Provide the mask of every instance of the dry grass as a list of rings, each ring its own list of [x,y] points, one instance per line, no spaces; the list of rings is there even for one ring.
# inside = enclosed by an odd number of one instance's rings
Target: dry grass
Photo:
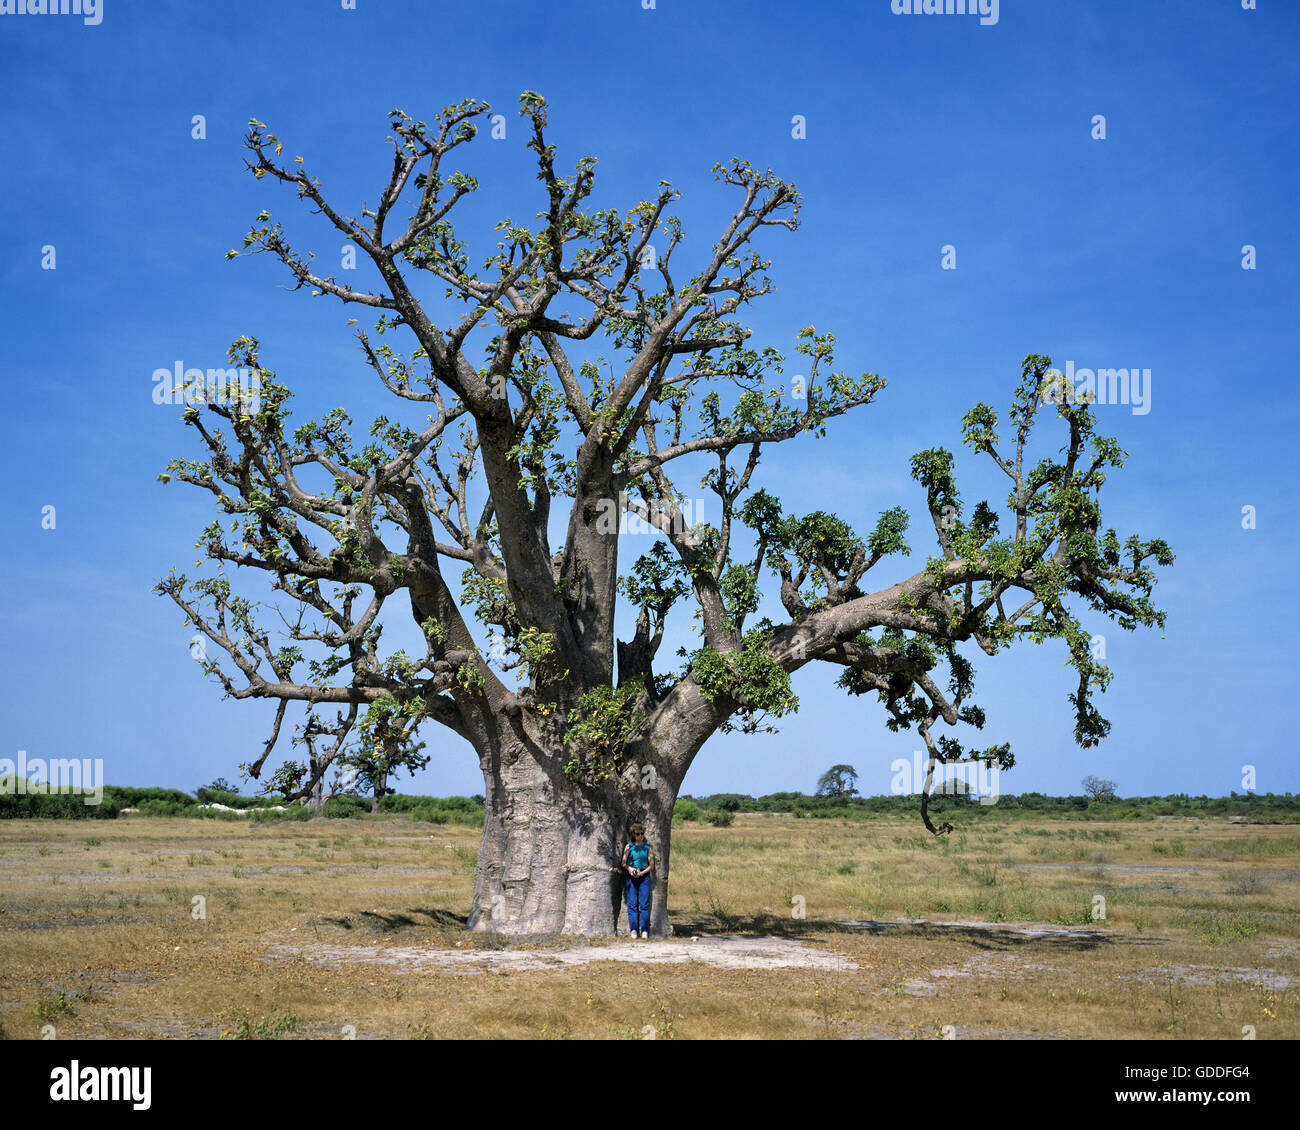
[[[60,1037],[485,1038],[937,1037],[951,1025],[959,1038],[1010,1036],[1084,1038],[1239,1038],[1248,1024],[1263,1038],[1300,1038],[1300,828],[1174,819],[1114,825],[1022,820],[985,824],[936,842],[908,818],[853,822],[741,814],[729,829],[682,825],[674,833],[671,908],[678,933],[787,935],[857,962],[853,971],[719,969],[700,964],[657,966],[604,962],[554,970],[471,975],[358,962],[327,969],[311,958],[313,945],[412,946],[427,950],[505,946],[505,939],[466,933],[478,831],[393,818],[251,825],[209,821],[134,819],[101,822],[9,821],[0,824],[0,1024],[10,1037],[35,1038],[50,1024]],[[1010,925],[1019,921],[1077,927],[1036,938]],[[873,928],[837,928],[840,920],[871,920]],[[542,950],[566,944],[558,938],[526,943]]]

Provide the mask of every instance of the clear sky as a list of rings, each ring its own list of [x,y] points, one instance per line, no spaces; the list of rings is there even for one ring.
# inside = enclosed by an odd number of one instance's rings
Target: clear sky
[[[395,409],[362,362],[345,323],[357,308],[287,290],[285,269],[267,257],[224,260],[261,207],[272,209],[297,243],[334,262],[341,238],[272,185],[243,170],[242,135],[251,116],[269,123],[349,214],[374,199],[388,172],[387,111],[428,119],[447,103],[479,97],[507,116],[507,136],[458,151],[483,186],[461,218],[477,260],[489,253],[499,217],[529,218],[541,206],[515,103],[526,88],[546,95],[559,166],[599,158],[598,205],[628,207],[668,179],[683,191],[684,259],[705,254],[735,203],[710,166],[737,155],[793,181],[805,196],[800,230],[764,233],[777,292],[752,308],[753,344],[789,350],[801,325],[836,333],[840,367],[883,374],[890,384],[875,403],[764,457],[758,480],[793,510],[833,509],[865,534],[885,507],[906,505],[923,552],[924,494],[907,476],[910,454],[940,444],[955,450],[965,498],[1006,495],[960,444],[960,416],[980,399],[1006,410],[1025,353],[1049,353],[1059,365],[1150,369],[1150,402],[1097,406],[1102,424],[1132,455],[1102,492],[1105,524],[1169,541],[1178,557],[1155,590],[1169,627],[1130,634],[1099,620],[1115,681],[1099,702],[1114,728],[1100,748],[1077,750],[1060,644],[977,658],[986,743],[1010,741],[1019,759],[1003,791],[1075,792],[1087,772],[1116,780],[1121,794],[1241,792],[1243,765],[1254,765],[1258,791],[1298,791],[1293,628],[1285,614],[1297,556],[1297,204],[1300,5],[1272,0],[1245,11],[1236,0],[1001,0],[996,24],[968,16],[893,15],[890,0],[803,4],[685,0],[450,4],[395,0],[194,3],[105,0],[98,24],[73,15],[0,15],[0,286],[3,294],[2,553],[1,756],[103,758],[108,783],[196,787],[257,754],[274,708],[227,700],[196,668],[179,610],[149,589],[174,565],[195,575],[193,541],[215,514],[199,490],[155,480],[172,456],[202,457],[177,408],[153,403],[151,374],[161,366],[219,366],[237,335],[260,337],[263,361],[296,391],[298,420],[345,404],[359,422]],[[880,706],[834,689],[835,669],[815,664],[795,676],[803,707],[775,736],[715,736],[695,762],[684,792],[809,790],[832,762],[856,765],[863,793],[888,792],[891,761],[919,747],[916,735],[888,733]],[[430,767],[400,789],[438,794],[484,791],[469,746],[430,727]],[[879,586],[923,564],[923,554],[872,571]],[[955,247],[956,270],[941,269],[943,246]]]

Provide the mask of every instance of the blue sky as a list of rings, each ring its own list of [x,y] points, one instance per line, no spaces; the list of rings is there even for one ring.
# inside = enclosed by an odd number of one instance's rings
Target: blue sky
[[[920,550],[925,498],[906,473],[911,453],[936,445],[960,449],[960,415],[981,399],[1005,411],[1025,353],[1050,353],[1059,365],[1151,369],[1151,410],[1098,405],[1101,423],[1132,455],[1102,493],[1106,524],[1169,540],[1178,558],[1156,588],[1169,628],[1130,634],[1100,622],[1115,680],[1100,701],[1113,732],[1094,750],[1075,748],[1061,651],[1029,646],[978,663],[986,742],[1010,741],[1019,759],[1003,791],[1077,792],[1086,772],[1114,779],[1123,794],[1241,792],[1243,765],[1255,765],[1258,791],[1300,791],[1294,732],[1285,719],[1296,673],[1286,587],[1297,557],[1297,270],[1297,84],[1300,8],[1270,0],[1249,12],[1232,0],[1136,5],[1123,1],[1003,0],[994,26],[966,16],[894,16],[888,0],[809,5],[621,0],[468,6],[380,0],[204,4],[107,0],[97,27],[74,16],[0,15],[1,284],[4,298],[3,531],[2,756],[103,758],[108,782],[193,788],[256,754],[273,707],[225,701],[194,665],[178,609],[149,590],[174,565],[193,573],[193,540],[215,514],[197,490],[154,480],[172,456],[199,456],[177,408],[153,404],[151,373],[176,362],[215,367],[241,333],[261,338],[263,361],[296,391],[299,420],[345,404],[359,422],[393,407],[375,388],[344,323],[357,309],[285,290],[286,272],[266,257],[224,261],[260,208],[270,208],[298,243],[332,259],[341,239],[288,197],[243,170],[242,135],[251,116],[269,123],[347,213],[374,199],[387,174],[387,111],[396,106],[421,119],[462,98],[483,98],[508,117],[507,136],[459,151],[483,187],[459,218],[478,259],[487,254],[499,217],[530,218],[540,205],[515,101],[526,88],[546,94],[559,165],[599,157],[597,205],[628,207],[669,179],[683,192],[684,260],[705,255],[735,203],[709,168],[736,155],[796,183],[805,198],[799,231],[764,233],[777,292],[752,307],[753,344],[789,350],[801,325],[837,334],[839,367],[889,378],[876,403],[765,456],[758,481],[794,510],[833,509],[865,534],[885,507],[908,506]],[[865,793],[889,791],[891,761],[918,748],[915,735],[888,733],[879,706],[833,689],[836,670],[817,666],[795,676],[803,707],[776,736],[714,737],[687,776],[685,792],[809,790],[832,762],[855,764]],[[401,789],[439,794],[483,791],[469,747],[430,729],[430,767]],[[965,498],[1001,500],[1006,490],[961,448],[957,469]],[[923,554],[873,570],[876,585],[890,584],[924,562]],[[942,246],[956,247],[956,270],[941,270]],[[1243,245],[1256,247],[1257,269],[1242,270]],[[193,115],[205,115],[207,138],[191,138]]]

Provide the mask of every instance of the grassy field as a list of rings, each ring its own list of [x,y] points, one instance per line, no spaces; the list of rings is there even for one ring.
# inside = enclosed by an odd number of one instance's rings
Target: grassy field
[[[465,931],[479,832],[395,817],[253,824],[190,819],[0,820],[0,1025],[7,1038],[39,1038],[48,1024],[59,1038],[135,1037],[320,1038],[660,1038],[763,1037],[1241,1039],[1247,1025],[1262,1039],[1300,1038],[1300,827],[1172,818],[1134,824],[1022,819],[987,822],[935,841],[913,817],[850,821],[741,813],[730,828],[682,825],[674,831],[670,907],[677,937],[701,936],[703,952],[726,936],[776,940],[809,961],[780,968],[721,968],[700,960],[677,964],[600,960],[558,964],[570,942],[552,937],[521,943]],[[451,965],[479,952],[556,962],[552,967]],[[676,947],[677,941],[596,941],[596,957],[607,947]]]

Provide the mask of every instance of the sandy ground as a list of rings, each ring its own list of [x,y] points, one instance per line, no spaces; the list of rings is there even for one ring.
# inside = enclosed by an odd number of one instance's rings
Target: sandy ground
[[[275,958],[301,958],[328,968],[362,964],[392,967],[411,973],[435,971],[469,974],[517,972],[565,968],[599,962],[616,962],[651,965],[696,964],[715,968],[761,970],[789,968],[829,971],[851,971],[860,968],[852,959],[826,950],[822,944],[781,937],[750,937],[726,934],[638,940],[628,938],[592,943],[575,942],[555,948],[443,949],[416,946],[344,945],[319,942],[270,945],[267,952]],[[1029,937],[1100,938],[1101,931],[1033,924],[998,926],[997,931]],[[870,931],[913,924],[910,920],[889,921],[847,920],[834,923],[838,929]],[[932,928],[988,928],[988,923],[966,922],[927,923]],[[931,970],[931,976],[943,977],[977,975],[985,970]]]
[[[698,964],[721,969],[756,969],[799,968],[838,971],[856,970],[858,965],[847,958],[787,938],[748,938],[724,935],[706,938],[618,941],[607,945],[579,944],[555,950],[449,950],[407,946],[384,946],[372,947],[307,943],[300,946],[275,945],[269,948],[273,955],[288,957],[300,955],[312,963],[336,967],[359,963],[396,967],[411,973],[438,971],[468,974],[493,973],[503,975],[513,972],[566,968],[597,962],[617,962],[654,965]]]
[[[371,966],[413,975],[437,972],[459,975],[493,975],[566,969],[604,962],[653,966],[690,966],[732,970],[806,970],[835,973],[864,969],[859,962],[828,950],[823,942],[787,938],[715,934],[644,940],[624,939],[563,942],[540,950],[525,942],[518,948],[438,948],[410,945],[335,944],[318,941],[269,945],[265,952],[270,961],[301,959],[326,969]],[[1018,980],[1053,968],[1029,961],[1017,952],[979,952],[954,965],[941,966],[904,980],[893,990],[909,996],[935,997],[955,980]],[[836,931],[872,933],[923,923],[929,930],[961,932],[972,928],[1007,937],[1085,941],[1105,937],[1105,930],[1031,923],[994,925],[972,921],[928,922],[917,918],[892,920],[837,920]],[[1300,984],[1300,978],[1278,970],[1163,964],[1122,979],[1207,986],[1225,980],[1283,991]],[[1268,956],[1293,957],[1288,945]]]
[[[636,1038],[649,1024],[664,1038],[943,1038],[1029,1038],[1236,1039],[1253,1027],[1261,1038],[1294,1038],[1300,1007],[1300,827],[1259,826],[1217,843],[1198,825],[1093,828],[1030,823],[971,830],[942,848],[928,844],[902,819],[850,826],[739,820],[732,834],[686,826],[680,831],[674,935],[664,939],[516,937],[466,931],[478,832],[395,820],[276,826],[177,819],[81,826],[17,821],[0,828],[0,1034],[36,1039],[46,1023],[73,1037],[339,1038],[343,1025],[356,1026],[356,1038]],[[1091,920],[1097,893],[1107,896],[1107,918]],[[806,897],[807,917],[794,918],[792,891]],[[194,916],[195,895],[206,898],[206,915]],[[1146,857],[1162,844],[1176,859]]]

